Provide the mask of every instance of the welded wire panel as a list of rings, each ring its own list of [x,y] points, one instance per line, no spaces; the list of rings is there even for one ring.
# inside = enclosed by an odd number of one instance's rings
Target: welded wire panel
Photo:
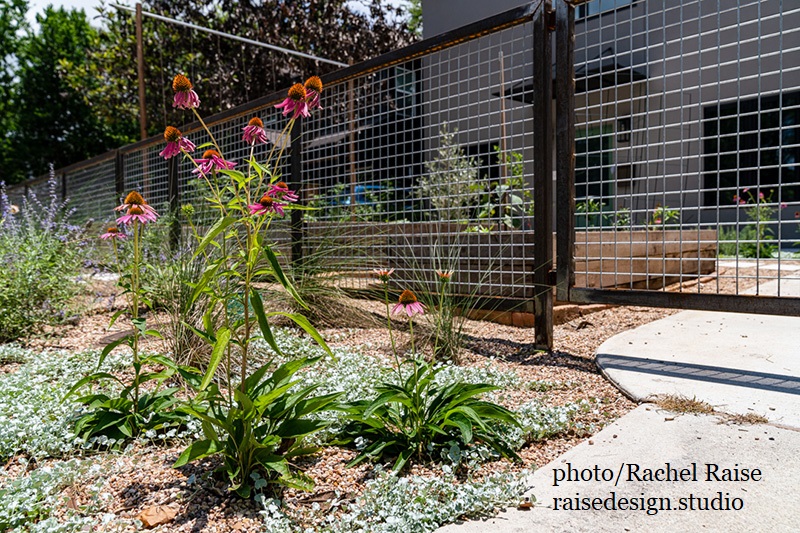
[[[661,290],[731,294],[752,293],[800,297],[800,3],[747,0],[708,0],[662,1],[600,0],[576,8],[575,76],[576,80],[576,287]]]
[[[307,215],[307,255],[341,272],[350,285],[363,288],[376,286],[371,269],[396,269],[393,280],[397,289],[425,286],[436,288],[436,271],[451,271],[457,294],[525,298],[533,297],[532,220],[532,46],[531,23],[525,23],[366,73],[326,88],[322,100],[324,110],[305,123],[303,193],[314,210]]]
[[[114,185],[115,175],[115,162],[113,158],[91,166],[66,174],[64,178],[67,182],[66,193],[70,208],[75,210],[70,220],[74,223],[82,223],[92,219],[97,223],[97,231],[101,230],[108,222],[112,222],[116,214],[113,210],[119,203]]]

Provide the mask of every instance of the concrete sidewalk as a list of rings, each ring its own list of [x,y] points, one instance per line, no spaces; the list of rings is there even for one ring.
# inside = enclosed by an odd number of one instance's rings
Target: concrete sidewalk
[[[705,401],[723,413],[763,415],[770,423],[746,426],[730,424],[719,416],[668,413],[651,404],[644,404],[532,475],[529,485],[538,502],[531,511],[509,510],[492,519],[445,526],[439,533],[559,531],[662,531],[779,532],[800,531],[800,418],[800,318],[691,311],[685,311],[610,338],[597,350],[597,364],[607,377],[631,397],[642,402],[660,395],[672,394]],[[781,287],[781,296],[800,288],[785,283]],[[758,294],[773,294],[777,287],[761,286]]]
[[[733,426],[721,424],[715,416],[677,415],[665,412],[652,405],[643,405],[534,473],[530,481],[530,492],[538,499],[534,508],[526,511],[510,509],[491,519],[454,524],[439,529],[437,533],[623,532],[684,532],[700,531],[753,533],[757,531],[796,532],[800,523],[798,476],[800,472],[800,432],[767,425]],[[757,479],[745,481],[723,481],[724,468],[738,468],[741,480],[744,468]],[[554,481],[571,475],[576,481]],[[669,477],[679,481],[655,481],[656,476],[662,479]],[[729,510],[699,510],[712,506]]]

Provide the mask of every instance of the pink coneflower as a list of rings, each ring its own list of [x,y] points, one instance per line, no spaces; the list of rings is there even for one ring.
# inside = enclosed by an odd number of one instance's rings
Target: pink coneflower
[[[168,126],[165,130],[164,137],[167,142],[167,146],[165,148],[159,155],[167,159],[180,154],[181,151],[188,152],[193,152],[195,149],[195,145],[189,140],[182,136],[181,131],[172,126]]]
[[[307,92],[306,102],[307,102],[309,110],[318,109],[322,109],[320,103],[320,96],[323,89],[323,85],[321,79],[317,76],[312,76],[305,81],[304,86]]]
[[[414,314],[424,314],[425,308],[423,304],[419,302],[413,292],[409,290],[404,290],[400,295],[398,304],[395,305],[392,310],[392,314],[396,314],[404,312],[411,318]]]
[[[759,192],[758,194],[758,198],[761,200],[763,200],[765,197],[763,192]]]
[[[257,204],[247,205],[252,215],[262,215],[270,213],[275,213],[281,216],[285,215],[283,207],[286,206],[274,198],[265,193]]]
[[[154,222],[157,218],[143,210],[141,206],[134,206],[127,210],[126,214],[117,219],[118,224],[130,225],[137,221],[143,224],[147,224],[149,222]]]
[[[780,203],[780,209],[784,209],[789,206],[785,203]]]
[[[125,198],[120,206],[115,208],[116,211],[129,210],[134,207],[138,207],[143,212],[142,214],[148,218],[148,221],[155,221],[159,215],[144,199],[141,194],[135,191],[131,191]]]
[[[288,92],[288,97],[282,102],[274,107],[283,109],[283,115],[287,116],[292,113],[292,119],[296,119],[300,116],[306,117],[310,117],[309,105],[306,100],[308,95],[306,88],[302,85],[298,83],[292,86]]]
[[[175,93],[174,97],[173,106],[182,109],[193,109],[199,107],[200,103],[199,97],[193,89],[193,85],[187,77],[181,74],[179,74],[174,77],[172,86]]]
[[[230,170],[237,165],[235,162],[228,161],[222,158],[220,154],[216,150],[211,149],[204,151],[202,158],[195,160],[198,166],[191,173],[199,173],[203,175],[208,175],[214,170]]]
[[[120,231],[118,227],[109,227],[104,234],[100,235],[100,238],[106,240],[124,240],[128,237]]]
[[[742,189],[742,193],[747,193],[749,191],[749,187],[746,187]]]
[[[285,182],[279,181],[271,185],[266,194],[271,197],[278,200],[288,202],[296,202],[299,198],[296,192],[290,190]]]
[[[446,283],[450,281],[452,276],[454,272],[453,270],[441,271],[437,270],[436,273],[439,278],[439,282]]]
[[[262,119],[255,117],[248,122],[248,125],[244,127],[243,139],[248,145],[263,144],[269,142],[264,129]]]
[[[386,269],[374,269],[373,272],[378,279],[383,283],[388,283],[390,277],[393,273],[395,269],[384,270]]]

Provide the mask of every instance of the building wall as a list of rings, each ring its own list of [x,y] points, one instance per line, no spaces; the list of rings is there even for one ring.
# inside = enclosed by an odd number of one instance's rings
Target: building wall
[[[632,210],[634,221],[644,222],[658,205],[681,209],[681,221],[688,224],[724,222],[743,218],[731,199],[746,186],[759,186],[790,206],[779,211],[784,220],[794,219],[794,211],[800,211],[800,185],[795,157],[800,139],[790,123],[799,112],[796,105],[786,108],[786,95],[800,89],[800,6],[791,2],[748,0],[687,0],[679,2],[660,0],[638,0],[626,5],[577,19],[575,48],[577,133],[589,155],[578,153],[578,196],[595,196],[611,208]],[[447,96],[430,105],[429,137],[433,139],[438,122],[444,117],[461,124],[471,121],[481,128],[496,128],[499,99],[475,98],[476,90],[462,91],[477,79],[497,77],[497,54],[513,58],[504,73],[508,84],[523,83],[531,78],[532,66],[523,48],[531,43],[524,38],[484,51],[483,39],[462,46],[476,46],[468,61],[448,62],[445,57],[428,65],[434,83],[440,83]],[[428,37],[524,4],[520,1],[423,0],[423,29]],[[513,138],[525,139],[523,118],[531,118],[531,106],[514,101],[508,114],[513,122]],[[773,113],[783,124],[767,127],[759,116],[770,97],[784,94],[783,111]],[[725,132],[724,117],[716,117],[715,106],[740,105],[738,133]],[[778,164],[765,165],[764,135],[779,136]],[[581,176],[590,174],[602,180],[602,187],[581,187]],[[723,158],[738,157],[735,168],[719,169]],[[762,138],[747,145],[734,138],[754,134]],[[718,162],[713,162],[714,146],[722,154]],[[476,142],[475,136],[466,135],[465,142]],[[797,222],[789,228],[798,237]],[[773,183],[780,171],[782,183]]]

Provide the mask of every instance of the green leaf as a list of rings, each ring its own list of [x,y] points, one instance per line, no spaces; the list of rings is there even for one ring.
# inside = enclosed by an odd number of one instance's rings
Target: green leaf
[[[216,339],[206,373],[199,387],[201,391],[205,389],[211,381],[222,358],[222,356],[231,339],[231,331],[223,327],[217,332]]]
[[[130,336],[126,336],[119,339],[117,339],[108,344],[102,351],[100,355],[96,369],[99,369],[102,365],[105,359],[112,350],[124,342],[127,342],[130,338]]]
[[[222,444],[214,440],[200,440],[193,443],[184,450],[172,467],[177,468],[193,461],[207,457],[219,452],[222,448]]]
[[[120,309],[113,314],[109,324],[108,329],[109,329],[113,326],[116,321],[127,309]]]
[[[208,231],[199,244],[193,256],[193,259],[197,257],[207,246],[211,242],[223,231],[237,220],[235,217],[221,217]]]
[[[302,315],[295,313],[291,313],[276,311],[274,311],[266,314],[267,317],[276,316],[278,315],[288,317],[305,331],[335,360],[337,359],[326,343],[324,339],[314,326],[309,322],[307,318]]]
[[[69,397],[82,387],[84,385],[88,383],[102,379],[110,379],[116,381],[123,386],[125,385],[121,380],[112,374],[104,372],[98,372],[85,377],[78,381],[67,393],[62,399],[61,402],[65,401]]]
[[[263,303],[261,298],[257,291],[253,289],[251,294],[250,301],[256,314],[260,330],[264,339],[277,355],[283,355],[275,340],[273,335],[263,308]]]
[[[269,244],[263,247],[263,250],[270,264],[275,276],[281,284],[300,305],[305,309],[309,309],[308,305],[304,302],[296,290],[294,286],[285,275],[280,265],[277,257]]]
[[[223,263],[223,259],[219,259],[207,267],[199,281],[194,285],[192,294],[190,299],[190,303],[195,303],[207,286],[210,280],[214,278],[217,272]]]
[[[246,180],[245,176],[242,172],[234,170],[223,169],[219,169],[218,172],[231,178],[241,187],[243,186]]]

